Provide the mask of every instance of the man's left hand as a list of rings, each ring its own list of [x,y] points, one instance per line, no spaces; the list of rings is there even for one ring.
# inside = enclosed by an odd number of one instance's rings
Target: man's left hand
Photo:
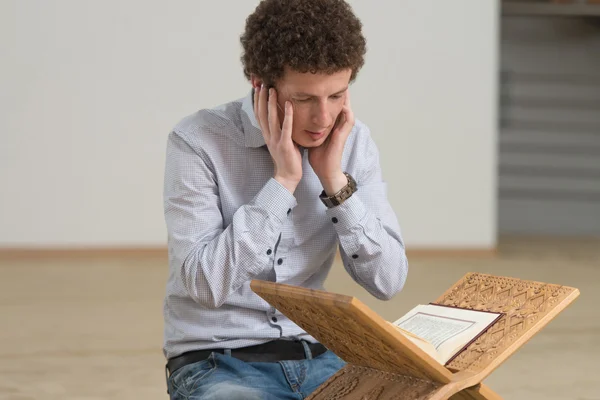
[[[355,123],[354,115],[350,103],[350,94],[348,89],[345,95],[345,101],[337,121],[327,139],[320,146],[308,149],[309,153],[308,158],[311,166],[320,180],[325,192],[328,196],[332,196],[344,187],[348,181],[342,170],[341,163],[344,147],[347,139]]]

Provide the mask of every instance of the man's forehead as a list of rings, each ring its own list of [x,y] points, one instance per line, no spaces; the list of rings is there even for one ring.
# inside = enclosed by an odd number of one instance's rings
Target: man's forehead
[[[299,96],[317,96],[322,95],[324,94],[319,91],[312,91],[308,92],[301,90],[297,90],[299,91],[292,91],[293,94]],[[332,95],[341,94],[347,90],[348,89],[348,85],[346,85],[340,89],[332,89],[328,91],[332,93],[324,93],[327,95]]]
[[[280,81],[280,85],[285,87],[288,92],[298,95],[317,96],[326,95],[330,95],[344,92],[348,87],[351,74],[351,70],[345,70],[331,74],[306,72],[305,73],[288,70]]]

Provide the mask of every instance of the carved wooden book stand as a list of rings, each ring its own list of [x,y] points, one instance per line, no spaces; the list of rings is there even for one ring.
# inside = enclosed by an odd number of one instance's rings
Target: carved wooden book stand
[[[390,324],[354,297],[257,280],[252,281],[251,287],[259,295],[348,363],[320,387],[308,398],[314,400],[352,399],[369,400],[468,400],[501,399],[498,395],[480,382],[579,296],[579,290],[570,287],[469,272],[433,303],[479,310],[506,313],[497,322],[446,366],[440,364],[405,337]]]

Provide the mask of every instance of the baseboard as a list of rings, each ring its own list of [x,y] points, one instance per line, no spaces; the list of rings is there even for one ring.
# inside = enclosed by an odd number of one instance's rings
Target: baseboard
[[[458,258],[471,259],[487,259],[496,258],[498,255],[498,250],[495,248],[455,248],[428,248],[406,249],[406,255],[409,260],[420,259],[431,259],[450,258],[454,259]],[[341,256],[339,251],[336,256],[336,261],[341,263]]]
[[[408,258],[428,258],[433,257],[437,258],[441,257],[446,258],[494,258],[498,256],[498,250],[496,246],[491,248],[425,248],[407,249],[406,252]]]
[[[73,258],[134,258],[157,257],[167,257],[167,248],[163,246],[157,246],[153,247],[92,247],[88,248],[76,247],[69,248],[65,247],[55,248],[42,248],[26,247],[0,248],[0,259],[50,259]]]
[[[167,248],[162,246],[156,246],[154,247],[119,247],[85,248],[0,248],[0,259],[33,259],[84,258],[132,258],[155,257],[167,257]],[[497,248],[472,248],[417,248],[415,249],[407,249],[407,258],[492,258],[497,256]],[[340,259],[339,252],[337,258]]]

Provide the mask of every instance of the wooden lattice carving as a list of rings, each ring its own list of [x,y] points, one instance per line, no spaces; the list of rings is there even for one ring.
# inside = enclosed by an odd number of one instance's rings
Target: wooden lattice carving
[[[316,390],[307,400],[331,400],[346,399],[369,400],[426,400],[430,398],[442,384],[407,376],[389,373],[370,368],[353,365],[347,365]]]
[[[466,276],[437,300],[437,304],[461,307],[471,309],[506,313],[492,327],[447,365],[452,371],[462,371],[466,370],[477,373],[483,370],[516,341],[525,334],[576,289],[563,286],[476,273],[472,273]]]

